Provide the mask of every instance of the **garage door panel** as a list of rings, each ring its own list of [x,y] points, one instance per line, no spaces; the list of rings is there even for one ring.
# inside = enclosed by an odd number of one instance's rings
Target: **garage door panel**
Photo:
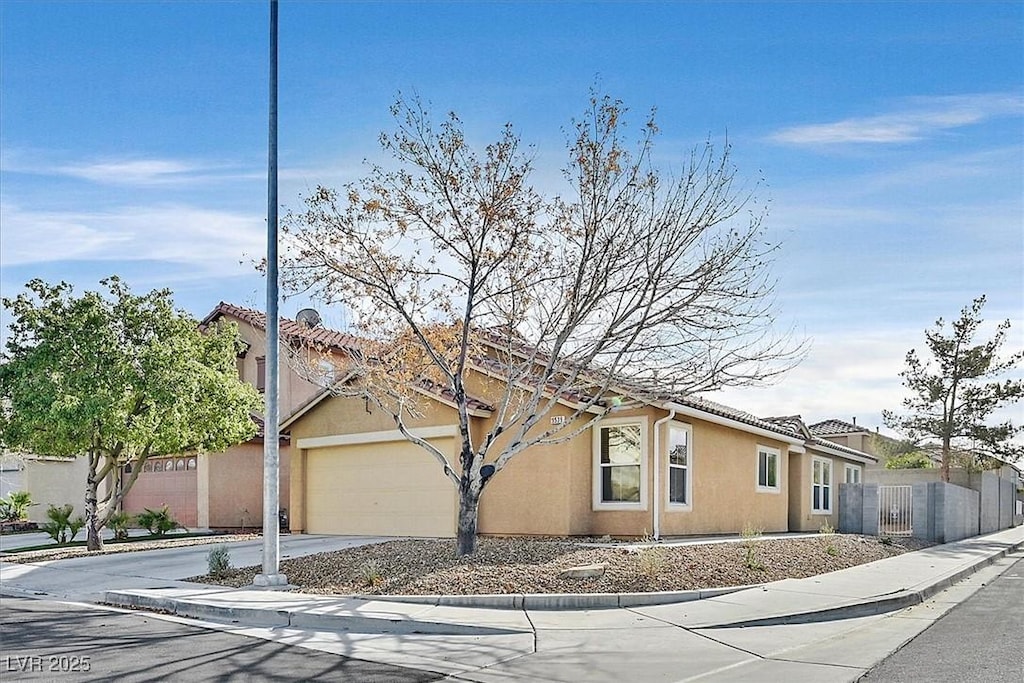
[[[416,445],[404,441],[331,447],[308,450],[306,464],[307,532],[315,533],[433,536],[450,537],[455,535],[456,497],[454,488],[435,459]],[[429,440],[434,446],[447,453],[454,453],[454,438]]]

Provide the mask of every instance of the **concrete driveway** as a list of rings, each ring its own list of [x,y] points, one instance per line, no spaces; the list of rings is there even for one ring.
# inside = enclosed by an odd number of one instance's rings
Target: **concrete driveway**
[[[58,560],[45,560],[24,564],[0,562],[0,577],[3,589],[24,594],[46,595],[79,601],[93,602],[102,600],[105,591],[121,588],[151,588],[189,585],[180,579],[207,573],[207,554],[217,542],[213,537],[210,544],[124,553],[115,553]],[[281,535],[280,540],[281,560],[318,553],[393,540],[389,537],[296,535]],[[262,539],[226,543],[234,566],[259,565],[262,561]]]

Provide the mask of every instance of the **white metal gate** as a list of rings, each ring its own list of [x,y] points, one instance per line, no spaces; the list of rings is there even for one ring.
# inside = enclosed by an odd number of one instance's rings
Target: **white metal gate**
[[[879,499],[879,535],[902,536],[911,536],[913,531],[912,516],[912,485],[880,485],[878,489]]]

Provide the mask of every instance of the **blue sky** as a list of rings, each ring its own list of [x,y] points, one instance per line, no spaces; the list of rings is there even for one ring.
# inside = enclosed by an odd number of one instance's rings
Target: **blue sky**
[[[594,83],[631,106],[635,126],[653,105],[661,128],[657,159],[667,168],[708,135],[720,142],[727,135],[742,177],[766,180],[759,194],[771,200],[767,226],[783,246],[776,263],[779,323],[813,340],[809,358],[776,387],[726,391],[718,399],[760,415],[801,413],[809,420],[839,417],[875,426],[883,408],[898,408],[903,357],[938,316],[953,317],[979,293],[988,295],[987,317],[1013,319],[1012,347],[1024,342],[1024,3],[757,3],[516,3],[314,2],[280,1],[280,199],[285,208],[298,206],[300,193],[319,184],[338,185],[359,177],[364,158],[378,158],[376,135],[389,126],[388,107],[399,91],[416,91],[438,111],[456,110],[474,139],[485,144],[509,121],[536,150],[537,186],[553,185],[564,156],[564,129]],[[180,306],[201,317],[221,300],[263,308],[265,285],[250,263],[266,251],[267,2],[63,2],[0,0],[0,291],[11,296],[31,277],[73,282],[80,291],[117,272],[138,291],[170,286]],[[290,315],[307,302],[287,301],[281,311]],[[340,324],[341,312],[323,311],[327,323]]]

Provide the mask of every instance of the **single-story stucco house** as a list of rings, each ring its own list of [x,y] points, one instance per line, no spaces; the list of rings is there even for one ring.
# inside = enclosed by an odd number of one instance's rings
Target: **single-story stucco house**
[[[766,420],[701,397],[633,401],[627,409],[617,410],[561,444],[533,446],[513,459],[486,487],[479,506],[479,534],[583,536],[674,536],[762,531],[818,530],[825,522],[838,525],[837,482],[858,474],[871,455],[813,437],[798,418]],[[456,535],[457,493],[438,461],[402,436],[389,413],[360,398],[340,396],[325,390],[311,399],[281,424],[291,435],[289,523],[293,532],[449,537]],[[421,403],[417,419],[406,422],[413,432],[458,461],[458,412],[445,396],[428,395]],[[496,419],[487,400],[487,382],[477,382],[470,414],[472,434],[485,433]],[[574,407],[559,403],[547,417],[554,425],[573,417]]]

